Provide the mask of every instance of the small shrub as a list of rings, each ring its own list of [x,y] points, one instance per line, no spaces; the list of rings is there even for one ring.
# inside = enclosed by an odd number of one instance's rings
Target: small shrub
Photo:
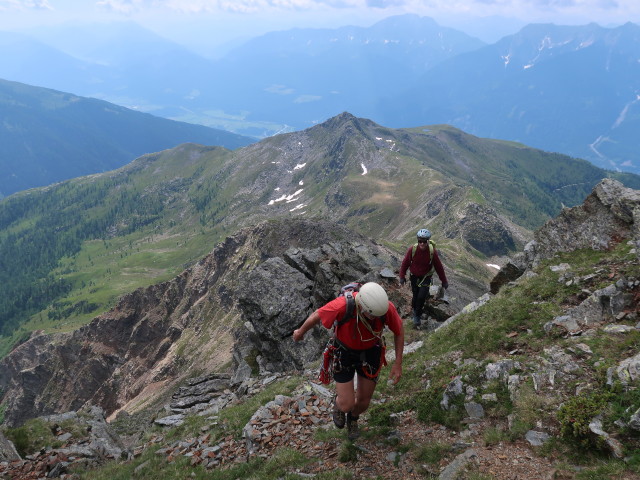
[[[593,418],[602,413],[607,407],[612,394],[596,392],[594,393],[576,396],[568,400],[565,404],[561,406],[558,412],[557,417],[560,423],[561,435],[565,438],[577,441],[579,445],[586,448],[593,447],[599,448],[602,446],[597,444],[596,438],[591,432],[589,428],[589,424]]]

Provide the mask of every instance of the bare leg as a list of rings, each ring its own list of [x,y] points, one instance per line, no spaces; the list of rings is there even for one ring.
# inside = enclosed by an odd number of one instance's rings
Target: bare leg
[[[350,413],[357,418],[362,413],[367,410],[376,387],[376,382],[362,376],[358,376],[357,383],[357,389],[355,397],[355,403]]]
[[[336,401],[337,406],[340,411],[347,413],[351,411],[356,403],[354,388],[354,382],[352,379],[350,382],[342,383],[336,383],[336,392],[337,396]]]

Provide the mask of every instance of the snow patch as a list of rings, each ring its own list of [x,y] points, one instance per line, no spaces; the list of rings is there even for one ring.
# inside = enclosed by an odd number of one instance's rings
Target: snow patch
[[[362,175],[366,175],[368,171],[365,165],[363,164],[365,163],[361,163],[361,168],[362,166],[363,171]]]
[[[303,191],[303,189],[299,189],[294,193],[290,195],[283,195],[280,197],[276,199],[270,201],[268,205],[273,205],[278,202],[285,201],[286,203],[290,203],[294,201],[297,201],[298,197]]]
[[[304,168],[306,165],[306,163],[302,164],[298,164],[294,167],[293,171]]]
[[[487,266],[495,269],[499,270],[502,268],[498,265],[494,264],[486,264]]]
[[[306,204],[300,204],[298,205],[288,211],[292,212],[306,207]]]

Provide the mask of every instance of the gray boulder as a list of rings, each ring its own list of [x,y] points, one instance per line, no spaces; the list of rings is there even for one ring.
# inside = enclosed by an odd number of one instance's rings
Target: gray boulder
[[[20,460],[21,458],[12,442],[4,436],[1,430],[0,432],[0,462],[7,461]]]

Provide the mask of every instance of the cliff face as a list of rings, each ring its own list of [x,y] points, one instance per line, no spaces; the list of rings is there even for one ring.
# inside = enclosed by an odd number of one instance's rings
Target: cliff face
[[[69,334],[37,335],[18,347],[0,363],[0,387],[6,407],[5,422],[12,427],[32,417],[78,409],[85,405],[98,405],[110,416],[121,410],[134,411],[144,402],[167,395],[184,379],[214,371],[226,370],[234,374],[233,381],[239,382],[253,373],[300,368],[312,359],[317,359],[326,338],[322,331],[315,332],[304,344],[295,344],[287,335],[317,307],[335,296],[340,286],[353,280],[386,282],[392,299],[401,308],[405,306],[408,289],[397,293],[394,273],[401,261],[384,247],[335,224],[294,220],[264,223],[230,237],[199,262],[170,281],[135,291],[122,297],[113,309],[94,319],[89,325]],[[479,292],[466,290],[461,286],[451,312],[477,296]]]

